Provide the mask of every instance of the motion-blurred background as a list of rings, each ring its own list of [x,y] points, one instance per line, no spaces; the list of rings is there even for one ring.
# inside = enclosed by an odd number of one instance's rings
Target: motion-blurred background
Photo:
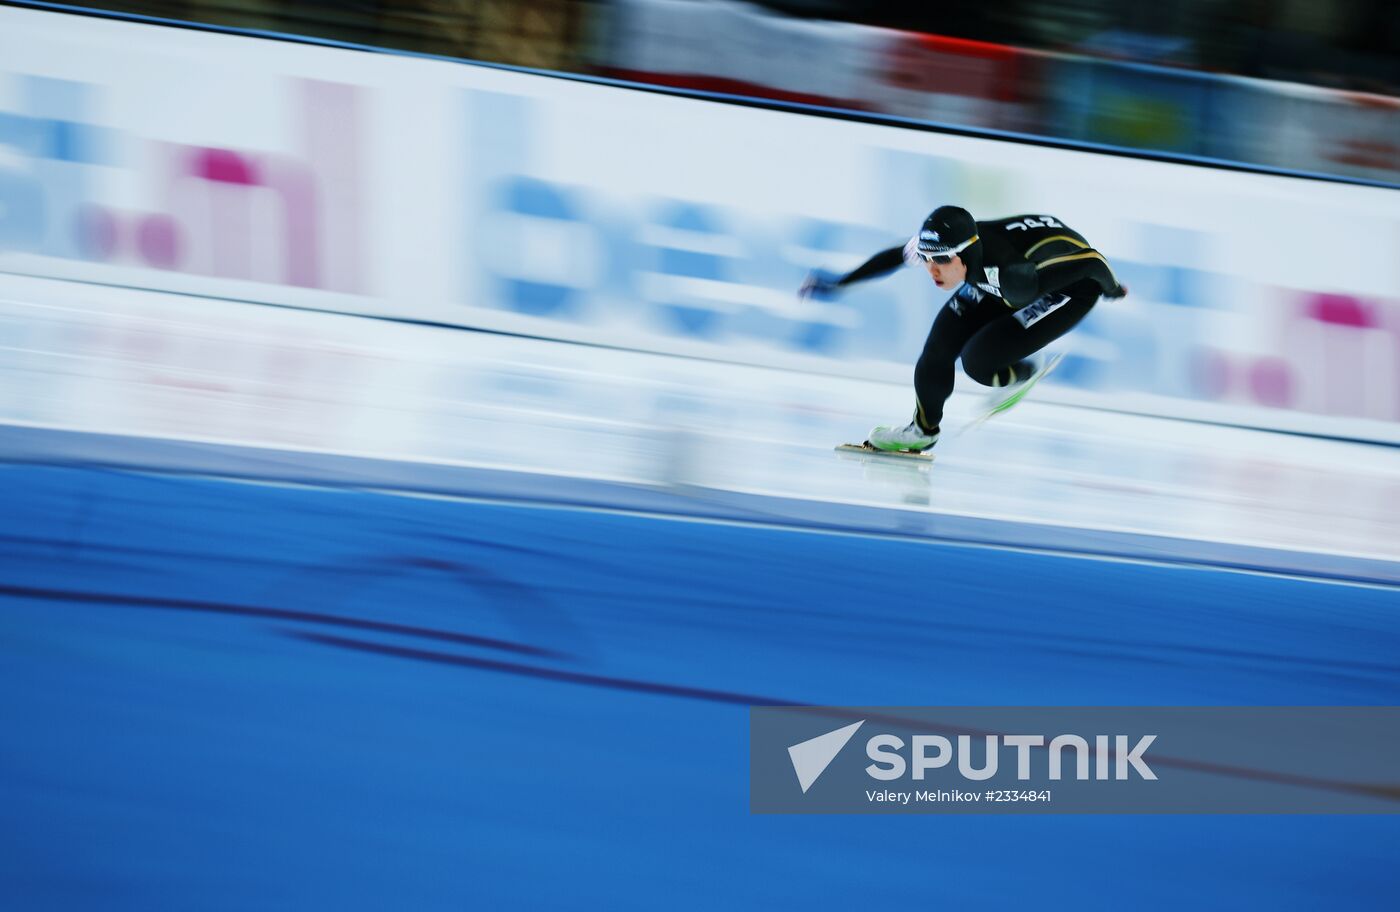
[[[626,908],[1041,905],[1096,908],[1112,896],[1148,908],[1381,908],[1397,891],[1395,817],[781,818],[748,814],[748,705],[1396,705],[1400,691],[1400,128],[1394,3],[1001,3],[986,6],[618,0],[592,3],[154,3],[75,11],[41,3],[0,5],[0,906],[5,909]],[[915,269],[818,301],[794,294],[809,269],[844,270],[905,239],[943,202],[989,217],[1049,213],[1090,238],[1132,294],[1099,306],[1066,340],[1062,366],[1017,409],[961,436],[982,392],[963,379],[933,464],[839,459],[831,448],[912,411],[911,368],[943,296]],[[1388,801],[1396,782],[1358,783]],[[1267,767],[1227,775],[1270,781]]]
[[[1400,176],[1400,11],[1386,0],[1296,1],[1167,0],[1146,4],[1117,0],[1013,0],[991,4],[845,3],[834,0],[752,3],[721,0],[462,0],[453,2],[227,2],[102,3],[97,6],[162,17],[285,32],[405,50],[851,108],[954,124],[1387,180]]]

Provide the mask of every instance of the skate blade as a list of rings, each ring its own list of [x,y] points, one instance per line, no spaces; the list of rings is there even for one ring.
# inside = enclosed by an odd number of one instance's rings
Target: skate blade
[[[859,445],[851,444],[843,444],[835,447],[835,452],[846,454],[858,455],[862,457],[878,457],[903,460],[913,460],[923,462],[932,462],[935,456],[926,450],[920,451],[880,450],[867,442]]]

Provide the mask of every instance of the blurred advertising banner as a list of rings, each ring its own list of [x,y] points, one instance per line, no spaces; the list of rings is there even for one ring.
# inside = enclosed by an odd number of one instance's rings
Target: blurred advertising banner
[[[689,0],[620,0],[604,10],[605,38],[593,48],[593,70],[613,77],[672,86],[860,110],[995,129],[1016,130],[1029,128],[1029,107],[1019,95],[1034,64],[1031,55],[1009,47],[840,22],[790,18],[750,4],[735,2],[694,3]]]
[[[1087,142],[1261,164],[1298,171],[1394,182],[1400,179],[1400,99],[1158,67],[1061,56],[1050,65],[1049,96],[1052,100],[1046,121],[1048,134]]]
[[[699,90],[763,97],[800,103],[874,110],[870,79],[891,40],[900,33],[872,27],[782,16],[749,4],[733,2],[694,3],[689,0],[617,0],[600,13],[605,27],[591,54],[593,70],[612,77]]]
[[[1235,157],[1247,161],[1259,161],[1304,171],[1341,174],[1390,182],[1400,181],[1400,98],[1235,78],[1223,87],[1227,99],[1221,110],[1233,126]]]
[[[584,6],[571,0],[399,0],[393,3],[340,6],[318,3],[310,12],[313,17],[334,21],[347,17],[354,24],[345,30],[345,40],[363,44],[384,43],[388,46],[425,53],[490,60],[513,65],[546,69],[573,69],[578,63],[582,42]],[[290,16],[274,19],[267,28],[295,33],[303,29],[307,10],[293,10]],[[358,18],[369,16],[371,23],[359,23]]]
[[[1129,299],[1101,304],[1070,338],[1072,348],[1043,395],[1064,402],[1353,437],[1400,440],[1400,212],[1395,191],[1099,155],[719,103],[455,63],[0,7],[0,270],[16,274],[190,295],[188,307],[212,298],[460,326],[813,373],[906,383],[930,322],[945,298],[919,269],[859,286],[836,300],[799,300],[794,293],[809,268],[846,269],[914,234],[929,209],[954,201],[986,219],[1019,213],[1049,213],[1089,237],[1132,291]],[[1002,85],[981,69],[971,83],[996,96]]]
[[[1054,62],[1048,90],[1051,96],[1050,131],[1053,135],[1099,144],[1232,160],[1239,158],[1229,146],[1229,126],[1213,109],[1221,102],[1217,79],[1209,74],[1147,66],[1112,63],[1084,58],[1061,57]]]
[[[1038,132],[1038,115],[1035,92],[1039,90],[1050,57],[1003,45],[914,33],[894,33],[884,45],[878,66],[868,69],[879,77],[870,87],[878,111],[923,120],[1016,132]]]
[[[1274,167],[1400,183],[1400,99],[1088,57],[1033,51],[1003,45],[894,31],[849,23],[798,19],[742,2],[695,3],[688,0],[618,0],[603,10],[607,39],[596,44],[591,55],[594,71],[639,81],[866,110],[936,122],[1223,159]]]

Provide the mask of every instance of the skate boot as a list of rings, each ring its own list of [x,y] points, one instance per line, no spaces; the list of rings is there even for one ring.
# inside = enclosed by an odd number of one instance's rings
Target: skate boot
[[[866,443],[877,450],[888,451],[921,452],[930,448],[936,443],[940,436],[938,428],[928,431],[923,430],[915,419],[903,427],[883,426],[873,428]]]

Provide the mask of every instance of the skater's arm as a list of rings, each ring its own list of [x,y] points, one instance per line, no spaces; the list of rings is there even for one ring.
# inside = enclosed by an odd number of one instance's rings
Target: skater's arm
[[[839,287],[882,276],[892,273],[908,262],[906,251],[908,244],[880,251],[850,272],[836,280],[834,284]]]
[[[881,251],[850,272],[839,276],[819,270],[810,273],[798,293],[803,297],[825,298],[832,296],[850,284],[889,274],[909,262],[911,256],[917,259],[917,250],[910,247],[915,241],[900,247],[894,247]]]
[[[1122,297],[1125,291],[1117,280],[1103,255],[1092,248],[1085,248],[1065,255],[1055,256],[1034,264],[1036,294],[1059,291],[1081,280],[1090,279],[1098,284],[1107,298]],[[1017,302],[1006,299],[1012,303],[1027,303],[1037,295],[1033,294],[1026,301]]]
[[[1121,297],[1127,292],[1118,282],[1103,255],[1089,247],[1070,254],[1048,258],[1039,262],[1024,260],[1003,266],[999,270],[999,283],[1002,297],[1012,306],[1020,307],[1032,302],[1040,295],[1059,291],[1086,278],[1099,284],[1105,296],[1111,298]]]

